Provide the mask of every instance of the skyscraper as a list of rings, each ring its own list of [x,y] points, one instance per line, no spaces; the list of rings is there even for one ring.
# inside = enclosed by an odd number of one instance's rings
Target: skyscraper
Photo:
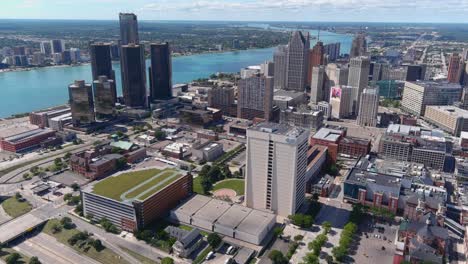
[[[62,40],[52,40],[50,41],[51,51],[53,53],[61,53],[65,50],[65,46]]]
[[[41,53],[45,54],[46,56],[50,56],[52,52],[51,42],[49,41],[43,41],[40,43],[40,47]]]
[[[349,117],[351,114],[352,102],[353,102],[352,98],[353,88],[355,91],[355,88],[348,86],[341,85],[337,86],[331,87],[330,92],[330,103],[332,111],[331,112],[331,116],[338,119]]]
[[[292,36],[289,43],[288,48],[287,73],[287,80],[286,89],[289,90],[304,91],[306,87],[307,80],[308,66],[308,57],[310,45],[309,37],[309,33],[304,34],[299,31],[295,31]]]
[[[295,213],[303,203],[305,199],[306,176],[307,162],[307,155],[309,131],[301,128],[281,124],[264,122],[257,125],[247,130],[247,138],[245,199],[247,207],[262,210],[267,210],[282,216],[286,217]]]
[[[150,94],[151,100],[163,100],[168,99],[172,97],[172,69],[171,54],[168,42],[160,44],[151,44],[150,48],[151,54],[151,67],[149,68],[150,88]]]
[[[131,13],[120,13],[119,16],[120,25],[120,29],[121,45],[127,45],[132,43],[134,44],[138,44],[139,42],[138,29],[138,24],[137,17],[135,14]]]
[[[328,61],[330,61],[332,62],[337,60],[340,56],[340,48],[341,44],[339,42],[337,43],[332,43],[325,45],[324,46],[324,52],[327,57],[328,55]]]
[[[309,50],[308,67],[307,84],[310,85],[313,77],[312,74],[312,69],[316,66],[323,65],[324,63],[324,49],[323,42],[319,41],[314,45],[314,47],[313,48]]]
[[[362,56],[366,56],[367,54],[367,44],[366,37],[364,33],[358,33],[354,38],[352,42],[352,46],[350,52],[350,58],[352,58]]]
[[[460,83],[462,68],[463,70],[463,65],[461,57],[458,53],[453,53],[450,57],[450,59],[448,69],[448,74],[447,79],[449,83]]]
[[[312,70],[311,77],[312,77],[311,84],[310,89],[311,87],[310,94],[310,102],[316,104],[319,102],[324,100],[325,92],[324,90],[325,86],[326,79],[325,70],[325,66],[321,65],[317,66],[314,66]],[[328,98],[326,98],[325,101],[328,101]]]
[[[357,124],[361,126],[365,126],[376,127],[377,125],[377,119],[379,99],[379,88],[373,88],[367,87],[369,88],[364,89],[361,95],[360,105],[357,120]]]
[[[76,80],[73,84],[68,85],[69,95],[69,102],[71,109],[72,117],[72,121],[73,125],[77,126],[83,124],[87,124],[91,123],[95,121],[94,108],[93,96],[91,84],[86,84],[84,80]]]
[[[353,111],[355,114],[358,113],[359,104],[360,96],[363,90],[366,86],[367,88],[370,69],[370,61],[368,57],[364,56],[357,57],[351,58],[348,79],[348,86],[356,87],[355,92],[352,97],[354,101],[353,106]]]
[[[112,117],[115,113],[115,98],[114,92],[115,86],[113,80],[109,80],[107,76],[103,75],[98,77],[98,79],[93,81],[94,98],[95,104],[96,117],[99,119]]]
[[[90,45],[90,53],[91,61],[92,75],[93,81],[99,79],[99,76],[107,76],[108,79],[112,80],[111,85],[112,97],[115,101],[117,98],[116,86],[115,77],[115,72],[112,68],[112,63],[110,49],[110,44],[102,43],[94,43]]]
[[[286,87],[287,65],[288,47],[286,46],[278,46],[278,47],[275,51],[273,56],[274,64],[274,88],[277,89],[285,89]]]
[[[238,87],[238,92],[237,117],[246,119],[261,118],[269,121],[272,115],[273,99],[273,77],[267,77],[261,74],[247,78],[239,80]]]
[[[147,98],[145,66],[144,47],[141,45],[130,44],[122,46],[121,53],[122,88],[125,105],[129,107],[140,108],[145,107]]]

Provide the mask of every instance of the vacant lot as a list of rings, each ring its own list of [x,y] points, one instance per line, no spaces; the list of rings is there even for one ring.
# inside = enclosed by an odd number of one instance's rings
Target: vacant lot
[[[18,217],[32,210],[32,206],[31,205],[27,200],[23,199],[19,199],[19,200],[14,197],[11,197],[0,203],[7,214],[14,218]]]

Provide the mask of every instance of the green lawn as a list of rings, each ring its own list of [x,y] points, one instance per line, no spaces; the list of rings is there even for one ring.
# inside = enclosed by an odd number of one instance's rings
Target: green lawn
[[[15,197],[11,197],[0,203],[7,214],[14,218],[18,217],[32,210],[32,206],[31,205],[28,201],[24,200],[22,201],[18,201]]]
[[[203,189],[201,183],[201,177],[197,177],[193,179],[193,192],[204,195]]]
[[[217,183],[213,186],[213,191],[214,191],[225,188],[234,190],[235,192],[236,190],[237,195],[244,195],[245,187],[245,181],[242,179],[228,179]]]
[[[170,170],[165,172],[161,175],[158,177],[151,180],[151,181],[144,185],[127,194],[125,198],[131,198],[129,199],[136,197],[140,194],[145,191],[149,188],[156,185],[165,180],[169,178],[173,175],[174,171]],[[160,190],[170,184],[174,180],[170,180],[168,181],[142,196],[137,198],[140,200],[144,200],[145,199],[154,193]],[[174,178],[172,179],[176,179],[178,178]]]
[[[157,264],[159,263],[155,261],[137,253],[131,250],[124,247],[120,247],[121,249],[139,261],[140,263],[145,264]]]
[[[205,261],[206,256],[207,256],[212,249],[209,245],[208,247],[203,250],[195,259],[193,262],[193,264],[199,264]]]
[[[72,236],[80,231],[76,229],[70,229],[68,230],[63,228],[60,232],[54,234],[52,231],[52,225],[55,223],[59,223],[59,220],[53,219],[48,221],[42,231],[43,232],[56,238],[60,242],[72,248],[80,254],[84,255],[97,261],[101,263],[108,264],[130,264],[125,260],[123,259],[113,251],[107,248],[104,249],[98,252],[93,248],[91,248],[86,252],[76,246],[72,246],[68,243],[68,239]]]
[[[93,189],[93,193],[107,197],[116,200],[121,201],[120,196],[125,192],[143,182],[152,178],[157,174],[161,172],[161,170],[155,169],[147,169],[149,170],[136,171],[132,172],[124,173],[120,175],[108,178],[95,184]],[[159,182],[169,175],[169,172],[173,172],[175,170],[167,170],[168,174],[164,174],[157,178],[156,178],[128,195],[129,198],[138,196],[138,194]],[[150,192],[141,198],[144,199],[155,192]],[[155,191],[161,188],[158,187]]]
[[[11,248],[2,248],[4,249],[0,250],[0,259],[6,262],[7,257],[12,253],[19,253],[21,257],[20,258],[16,263],[19,264],[25,264],[29,262],[29,258],[26,256],[18,252]]]

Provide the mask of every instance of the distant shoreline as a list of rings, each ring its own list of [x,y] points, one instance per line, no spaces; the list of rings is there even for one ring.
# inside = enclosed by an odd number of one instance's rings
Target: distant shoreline
[[[14,72],[33,71],[42,69],[57,68],[77,67],[90,65],[92,63],[90,62],[82,62],[82,63],[67,65],[58,65],[42,66],[38,66],[23,68],[1,69],[0,70],[0,74],[3,73]],[[268,47],[260,48],[253,48],[241,49],[237,49],[218,51],[206,51],[190,53],[190,52],[185,53],[181,54],[179,53],[171,54],[173,58],[189,56],[201,55],[206,54],[217,54],[233,52],[238,52],[259,49],[267,49],[276,47],[277,45]],[[118,63],[120,61],[116,60],[111,61],[114,63]],[[149,60],[149,57],[145,58]]]

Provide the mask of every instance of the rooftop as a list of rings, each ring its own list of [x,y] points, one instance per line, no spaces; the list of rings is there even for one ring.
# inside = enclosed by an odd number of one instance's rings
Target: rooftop
[[[427,109],[433,109],[444,113],[445,114],[456,117],[457,118],[468,118],[468,111],[454,106],[439,106],[429,105],[431,106],[426,106],[426,112],[427,114]]]
[[[301,134],[306,132],[307,131],[301,128],[295,127],[294,127],[284,124],[273,123],[269,122],[262,122],[248,129],[251,130],[261,132],[269,133],[278,135],[282,135],[290,137],[294,137],[296,138],[300,136]]]
[[[256,210],[252,210],[252,212],[245,218],[244,219],[237,228],[238,231],[250,234],[256,235],[260,233],[264,228],[266,226],[277,217],[273,214]]]
[[[228,202],[223,201],[214,199],[212,199],[203,207],[199,210],[198,210],[194,216],[195,219],[199,219],[207,221],[213,223],[228,210],[231,206]]]
[[[251,213],[252,209],[235,204],[231,207],[217,220],[216,225],[220,225],[230,227],[236,227]]]
[[[340,138],[343,133],[343,131],[335,129],[327,128],[322,128],[318,131],[313,136],[314,139],[318,139],[330,141],[335,142]]]
[[[4,138],[4,140],[9,142],[14,143],[20,141],[25,140],[29,138],[38,136],[53,132],[53,130],[49,129],[35,129],[27,131],[21,133]]]
[[[165,169],[161,170],[157,169],[150,169],[146,170],[135,171],[118,174],[107,178],[98,182],[93,186],[88,187],[85,191],[106,197],[118,201],[131,202],[135,200],[142,201],[158,192],[182,177],[181,172],[173,169]]]

